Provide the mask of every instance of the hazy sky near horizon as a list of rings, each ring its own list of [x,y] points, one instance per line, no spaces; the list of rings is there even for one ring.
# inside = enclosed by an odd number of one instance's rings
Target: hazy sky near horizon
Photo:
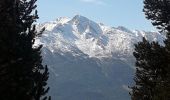
[[[68,17],[72,18],[74,16],[78,14],[86,17],[94,21],[104,23],[105,25],[114,26],[112,27],[123,26],[133,30],[136,29],[148,31],[155,30],[150,21],[146,19],[144,13],[142,12],[143,6],[143,0],[38,0],[37,2],[38,8],[37,6],[39,17],[41,18],[37,21],[40,22],[40,23],[55,20],[56,18],[63,17]]]

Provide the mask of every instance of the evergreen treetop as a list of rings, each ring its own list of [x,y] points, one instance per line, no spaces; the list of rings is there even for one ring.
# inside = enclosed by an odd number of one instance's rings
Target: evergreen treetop
[[[42,34],[43,31],[42,31],[38,33],[37,32],[33,23],[38,19],[35,2],[38,0],[1,0],[0,3],[0,23],[1,21],[0,28],[0,46],[1,44],[0,53],[1,51],[0,60],[0,100],[46,100],[48,96],[45,96],[49,89],[47,86],[46,88],[48,76],[48,70],[47,66],[43,66],[42,63],[41,49],[42,47],[41,45],[36,47],[34,46],[34,42],[36,37]]]

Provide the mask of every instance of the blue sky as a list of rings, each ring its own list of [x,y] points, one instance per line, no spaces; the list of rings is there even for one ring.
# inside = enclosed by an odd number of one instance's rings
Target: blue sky
[[[146,20],[144,13],[142,12],[143,6],[143,0],[38,0],[37,2],[38,8],[38,12],[40,19],[39,18],[38,22],[45,22],[54,20],[59,17],[63,17],[66,16],[71,18],[77,14],[79,14],[93,20],[97,22],[101,22],[107,25],[115,27],[120,26],[124,26],[130,29],[136,29],[149,31],[151,30],[155,30],[153,26],[151,25],[150,21]]]

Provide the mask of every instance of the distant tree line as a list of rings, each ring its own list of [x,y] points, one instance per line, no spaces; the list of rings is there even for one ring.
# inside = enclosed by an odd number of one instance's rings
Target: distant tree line
[[[158,29],[161,34],[166,34],[166,38],[164,41],[164,46],[161,45],[157,42],[148,42],[144,37],[142,42],[138,42],[135,46],[135,52],[133,53],[136,59],[136,71],[134,79],[135,83],[136,84],[132,87],[131,98],[133,100],[170,100],[170,0],[144,0],[144,8],[143,10],[145,14],[147,19],[151,20],[153,25],[154,26]]]

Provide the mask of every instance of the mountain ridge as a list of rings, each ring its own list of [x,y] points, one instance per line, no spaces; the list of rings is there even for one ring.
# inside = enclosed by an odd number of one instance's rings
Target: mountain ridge
[[[154,32],[148,32],[136,30],[130,30],[122,26],[116,28],[99,23],[97,23],[81,15],[77,15],[72,18],[65,17],[61,17],[53,21],[44,23],[37,25],[37,30],[41,30],[44,26],[46,29],[42,35],[42,36],[36,39],[35,45],[43,44],[42,53],[43,59],[43,63],[48,66],[50,73],[49,86],[50,84],[51,89],[49,94],[56,100],[119,100],[130,100],[129,92],[127,87],[131,85],[133,82],[134,67],[135,59],[132,54],[134,50],[134,44],[142,40],[142,37],[144,37],[150,41],[157,41],[163,45],[164,36],[158,33]]]
[[[113,57],[113,54],[120,54],[115,57],[115,58],[119,58],[119,56],[132,56],[133,48],[134,48],[134,44],[142,40],[142,37],[144,37],[150,41],[159,41],[161,45],[162,44],[165,37],[162,35],[158,33],[154,32],[148,32],[136,30],[133,31],[126,28],[122,26],[120,26],[116,28],[107,26],[103,24],[97,23],[85,17],[80,15],[76,15],[76,16],[71,19],[72,18],[65,17],[61,17],[54,21],[44,23],[40,25],[38,25],[38,30],[39,30],[44,27],[46,28],[46,29],[41,39],[37,39],[36,44],[42,44],[49,47],[51,51],[56,48],[66,52],[70,52],[74,51],[73,49],[79,50],[90,57],[100,58],[105,57]]]

